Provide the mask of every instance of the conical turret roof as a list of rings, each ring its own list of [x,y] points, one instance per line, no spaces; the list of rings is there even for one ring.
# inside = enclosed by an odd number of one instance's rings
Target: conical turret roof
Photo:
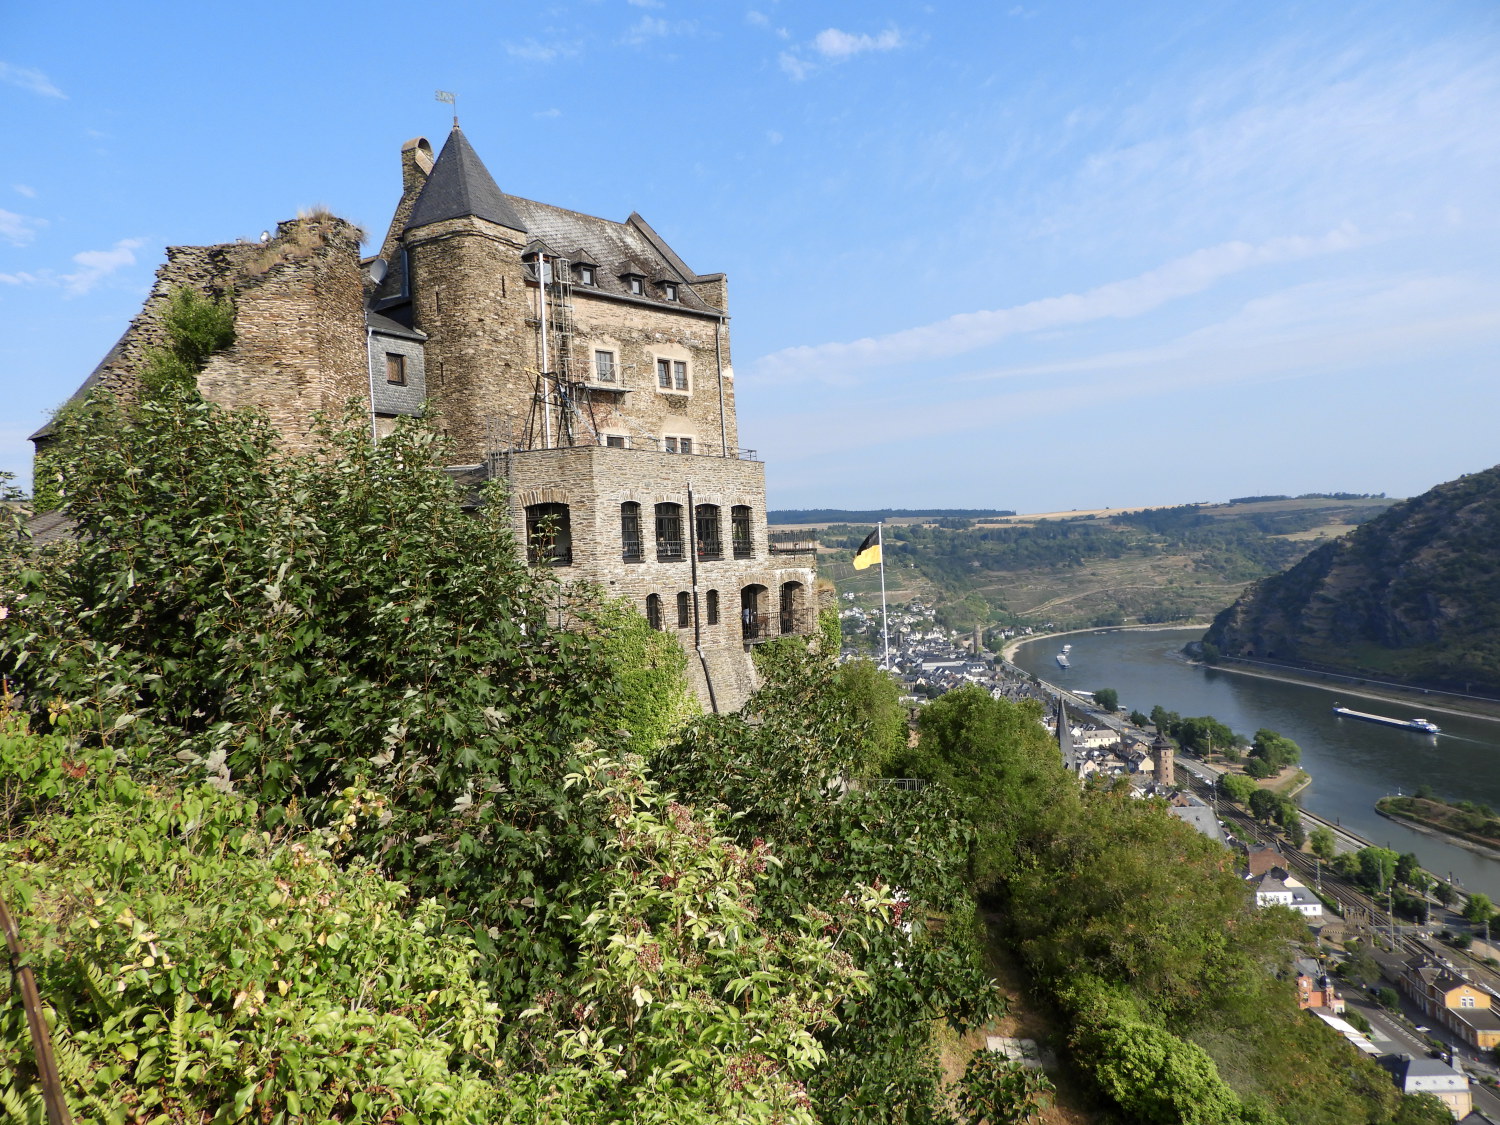
[[[418,197],[406,226],[407,230],[454,218],[474,216],[521,232],[527,229],[457,125],[455,124]]]

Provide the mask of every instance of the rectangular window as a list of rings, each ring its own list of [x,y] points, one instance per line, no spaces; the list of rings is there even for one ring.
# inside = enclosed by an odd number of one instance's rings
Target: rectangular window
[[[677,284],[665,281],[662,286],[662,291],[664,299],[668,301],[676,301],[678,298]]]
[[[407,381],[406,377],[405,356],[397,353],[387,353],[385,357],[386,361],[386,379],[389,384],[405,386]]]
[[[733,553],[735,558],[748,558],[753,557],[751,526],[751,510],[748,506],[737,505],[731,508],[731,524]]]
[[[664,359],[658,359],[656,364],[657,368],[658,386],[661,389],[672,389],[671,361]]]
[[[641,529],[641,514],[640,505],[635,502],[627,502],[621,505],[621,522],[622,556],[624,562],[639,562],[644,560],[644,553]]]
[[[670,453],[691,454],[693,450],[693,438],[684,436],[668,436],[663,438],[663,446],[666,452]]]
[[[595,285],[595,272],[594,267],[585,265],[580,265],[576,267],[579,284],[590,286]]]
[[[640,276],[627,276],[627,283],[629,291],[632,295],[643,295],[643,280]]]
[[[688,628],[692,625],[690,596],[688,592],[680,592],[677,596],[678,628]]]
[[[667,453],[678,453],[678,439],[675,437],[667,437],[663,439],[664,443],[664,448]]]
[[[594,354],[595,362],[595,374],[597,382],[610,383],[616,382],[617,377],[616,372],[615,355],[612,351],[596,350]]]
[[[719,594],[717,590],[707,590],[706,599],[706,613],[708,625],[719,625]]]
[[[613,448],[626,448],[626,438],[622,435],[605,435],[605,446]]]
[[[687,366],[685,361],[673,361],[673,386],[675,390],[685,392],[689,389],[687,373]]]
[[[720,509],[717,505],[701,504],[696,506],[695,517],[695,534],[698,557],[702,560],[716,560],[722,558],[722,545],[720,531]]]

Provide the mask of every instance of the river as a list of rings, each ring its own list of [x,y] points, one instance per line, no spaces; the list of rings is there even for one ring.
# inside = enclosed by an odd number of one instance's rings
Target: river
[[[1309,811],[1336,821],[1376,843],[1416,855],[1427,870],[1456,878],[1461,886],[1500,899],[1500,862],[1383,818],[1372,808],[1379,797],[1428,785],[1442,798],[1473,800],[1500,809],[1500,722],[1446,714],[1429,716],[1442,727],[1441,735],[1431,736],[1334,716],[1334,703],[1405,719],[1422,715],[1410,705],[1341,697],[1337,688],[1288,683],[1191,665],[1180,657],[1181,646],[1203,632],[1194,630],[1134,631],[1074,635],[1026,643],[1017,650],[1014,663],[1045,680],[1073,689],[1115,688],[1123,708],[1148,713],[1157,704],[1186,716],[1212,715],[1246,737],[1263,727],[1277,731],[1300,744],[1303,765],[1313,780],[1297,799]],[[1071,643],[1070,670],[1059,670],[1054,659],[1062,644]]]

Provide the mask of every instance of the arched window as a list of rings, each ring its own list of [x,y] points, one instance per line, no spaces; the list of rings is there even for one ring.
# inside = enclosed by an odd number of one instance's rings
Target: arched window
[[[644,547],[641,530],[640,504],[635,502],[624,502],[620,508],[622,552],[622,557],[625,562],[641,562],[644,558]]]
[[[712,504],[698,504],[695,509],[695,528],[697,555],[700,560],[717,560],[723,557],[721,533],[720,507]]]
[[[646,601],[646,614],[649,627],[660,632],[663,628],[661,598],[654,593],[647,596]]]
[[[660,503],[655,506],[655,524],[657,559],[662,562],[679,561],[685,558],[683,539],[683,506],[675,503]]]
[[[677,593],[677,622],[678,628],[688,628],[692,624],[691,601],[690,594],[685,591]]]
[[[736,559],[753,557],[753,549],[751,523],[751,509],[744,505],[732,506],[731,514],[733,553]]]
[[[742,634],[747,641],[769,635],[767,604],[768,590],[764,585],[753,584],[743,588],[741,592],[741,612]]]
[[[781,588],[780,607],[780,630],[782,634],[799,632],[804,588],[802,583],[793,581],[784,583]]]
[[[527,506],[525,510],[526,536],[528,561],[534,565],[566,566],[572,563],[570,516],[568,505],[559,503],[540,503]]]
[[[711,626],[720,624],[719,592],[715,589],[711,589],[706,592],[706,623]]]

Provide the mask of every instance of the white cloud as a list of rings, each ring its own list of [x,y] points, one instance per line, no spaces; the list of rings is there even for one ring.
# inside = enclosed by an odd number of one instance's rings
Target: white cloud
[[[14,274],[6,273],[0,273],[0,284],[13,285],[25,285],[44,284],[48,279],[44,276],[22,271]]]
[[[42,96],[60,98],[67,97],[42,71],[20,67],[0,61],[0,81],[29,91]]]
[[[773,130],[766,131],[766,138],[769,143],[773,145],[779,144],[784,140],[783,136],[780,132]]]
[[[533,113],[533,118],[544,119],[558,118],[562,115],[562,111],[555,107]]]
[[[768,16],[756,10],[748,10],[745,16],[745,22],[753,26],[767,26],[769,22]]]
[[[13,189],[19,194],[28,198],[35,198],[37,194],[36,189],[28,185],[22,184],[14,184]]]
[[[572,57],[579,53],[576,44],[560,43],[545,44],[529,38],[520,43],[507,43],[504,50],[512,57],[533,62],[549,63],[559,58]]]
[[[800,81],[817,68],[812,64],[807,62],[793,52],[781,52],[779,56],[779,62],[781,69],[795,81]]]
[[[850,33],[834,28],[829,28],[820,32],[813,40],[813,48],[825,58],[838,61],[869,51],[888,51],[902,46],[904,41],[900,32],[895,29],[889,29],[876,35]]]
[[[69,295],[80,295],[88,292],[107,276],[124,267],[135,263],[136,259],[133,251],[144,243],[141,239],[124,239],[116,242],[111,249],[86,251],[74,255],[72,261],[80,267],[75,273],[61,275],[60,280],[65,283]]]
[[[25,246],[34,240],[37,230],[46,224],[45,220],[23,215],[0,208],[0,238],[14,246]]]
[[[627,0],[628,4],[635,7],[655,9],[665,7],[663,0]]]
[[[637,22],[628,29],[624,37],[624,42],[631,44],[640,44],[650,39],[664,36],[670,33],[670,24],[664,19],[648,16],[642,16]]]
[[[1012,335],[1081,324],[1104,319],[1124,319],[1142,315],[1170,301],[1204,291],[1222,279],[1251,268],[1352,249],[1368,241],[1352,228],[1341,227],[1319,237],[1290,236],[1271,239],[1258,245],[1237,241],[1204,248],[1132,278],[1104,284],[1084,292],[1044,298],[1007,308],[958,314],[937,322],[860,340],[788,348],[767,356],[756,364],[757,373],[774,378],[816,378],[837,381],[866,368],[968,353]]]

